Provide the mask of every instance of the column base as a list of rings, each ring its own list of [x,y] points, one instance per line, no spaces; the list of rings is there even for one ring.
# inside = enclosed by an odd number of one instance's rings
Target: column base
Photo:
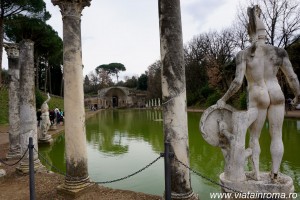
[[[21,158],[21,156],[20,149],[13,150],[9,149],[9,151],[6,156],[6,159],[9,160],[20,158]]]
[[[276,181],[271,180],[270,172],[260,172],[260,181],[253,180],[251,177],[251,174],[246,172],[247,181],[235,182],[229,181],[224,178],[224,173],[220,174],[220,183],[225,186],[232,189],[242,192],[243,198],[242,199],[249,199],[253,200],[257,199],[261,199],[261,195],[265,195],[262,199],[272,199],[266,195],[275,194],[280,194],[276,199],[289,199],[287,198],[282,198],[282,194],[289,198],[290,193],[294,193],[294,187],[292,178],[288,176],[281,173],[278,174],[278,177]],[[230,190],[222,187],[222,192],[235,194]],[[235,199],[240,199],[240,198],[225,198],[222,200]]]
[[[198,194],[195,194],[192,190],[190,193],[182,194],[171,193],[171,199],[174,200],[199,200],[199,198]]]
[[[65,182],[63,185],[59,185],[57,188],[57,193],[61,195],[66,196],[73,198],[76,198],[84,194],[94,187],[98,186],[94,183],[90,182],[89,177],[86,178],[82,180],[76,181],[65,180]]]
[[[16,168],[16,172],[19,174],[24,175],[29,174],[29,162],[21,162],[19,166],[17,167]],[[40,171],[46,170],[46,169],[42,164],[39,159],[38,159],[34,161],[34,170],[35,172]]]
[[[38,139],[38,144],[45,145],[51,145],[53,142],[53,140],[51,136],[47,134],[45,137],[41,138]]]

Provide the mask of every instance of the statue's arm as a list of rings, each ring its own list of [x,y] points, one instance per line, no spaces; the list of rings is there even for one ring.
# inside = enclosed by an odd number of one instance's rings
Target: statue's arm
[[[244,52],[242,51],[240,52],[239,52],[236,58],[236,68],[235,77],[226,93],[224,95],[218,102],[220,103],[221,101],[224,102],[225,102],[239,90],[241,86],[245,75],[246,67],[246,62],[244,58]]]
[[[291,63],[288,56],[287,52],[284,50],[283,50],[284,52],[283,63],[281,67],[281,69],[285,75],[289,85],[293,92],[295,96],[294,104],[295,103],[299,103],[300,99],[300,90],[299,81],[297,76],[294,71]]]
[[[43,103],[48,103],[49,102],[51,98],[49,94],[50,93],[47,93],[47,97],[48,97],[46,101]]]

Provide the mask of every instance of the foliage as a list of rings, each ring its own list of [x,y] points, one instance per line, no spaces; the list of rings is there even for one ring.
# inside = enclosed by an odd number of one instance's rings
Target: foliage
[[[216,104],[217,101],[221,98],[221,94],[217,91],[215,91],[215,92],[208,96],[208,97],[205,103],[205,106],[208,107],[212,105]]]
[[[4,83],[4,85],[8,85],[9,81],[9,77],[8,70],[4,69],[3,70],[1,75],[2,77],[1,81],[2,79],[2,83]]]
[[[3,86],[1,87],[0,88],[0,124],[8,124],[8,116],[9,110],[8,112],[9,107],[8,96],[8,88],[4,86]]]
[[[36,109],[40,109],[42,104],[43,104],[43,102],[48,98],[46,96],[42,94],[40,90],[36,90],[35,92],[36,102]]]
[[[147,84],[148,78],[147,73],[143,74],[141,74],[141,75],[138,79],[138,83],[137,88],[138,90],[142,90],[146,91],[148,86]]]
[[[247,6],[259,5],[262,11],[261,18],[265,24],[267,35],[267,39],[269,44],[280,47],[285,48],[292,43],[295,38],[299,38],[300,24],[300,6],[298,0],[278,0],[274,1],[266,0],[251,0],[245,4],[240,4],[240,7],[238,9],[238,16],[240,23],[244,25],[244,30],[246,33],[248,21],[247,10]]]
[[[16,15],[20,15],[27,16],[31,18],[38,18],[44,21],[48,20],[49,19],[51,15],[46,11],[46,5],[44,1],[42,0],[19,0],[15,1],[7,0],[1,0],[0,3],[0,74],[1,74],[2,68],[2,60],[3,48],[4,30],[4,26],[7,22],[6,18],[11,17]],[[1,76],[0,77],[0,86],[2,81],[1,80]]]
[[[95,69],[97,74],[98,74],[103,71],[103,70],[107,72],[108,75],[116,75],[117,79],[117,83],[118,81],[118,77],[119,77],[118,75],[120,71],[125,71],[126,69],[124,65],[120,63],[109,63],[111,64],[106,64],[100,65]]]
[[[241,93],[239,99],[239,104],[240,104],[239,108],[243,110],[246,110],[247,108],[247,92],[245,91]]]
[[[158,98],[162,99],[162,94],[161,75],[161,63],[160,61],[156,61],[148,67],[148,79],[147,86],[148,84],[147,91],[147,98],[150,99]]]
[[[31,39],[34,43],[34,56],[36,71],[36,84],[37,88],[41,89],[43,88],[45,92],[48,91],[53,94],[61,95],[62,87],[62,68],[61,68],[63,60],[63,43],[61,39],[53,28],[45,23],[43,20],[35,18],[30,18],[25,16],[19,15],[15,15],[8,18],[6,23],[5,28],[6,35],[9,40],[17,43],[24,39]]]

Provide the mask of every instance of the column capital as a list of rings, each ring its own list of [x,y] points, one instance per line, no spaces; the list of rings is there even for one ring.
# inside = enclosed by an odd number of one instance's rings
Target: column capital
[[[4,43],[4,47],[7,53],[7,57],[10,58],[19,58],[19,45],[15,43]]]
[[[85,6],[90,6],[90,4],[91,0],[51,0],[54,6],[58,5],[60,7],[63,18],[66,16],[75,17],[80,18],[81,17],[81,13]]]

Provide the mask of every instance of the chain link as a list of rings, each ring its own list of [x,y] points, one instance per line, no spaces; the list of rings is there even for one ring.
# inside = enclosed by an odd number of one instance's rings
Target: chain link
[[[242,193],[242,192],[228,187],[217,182],[209,178],[194,170],[179,160],[175,157],[174,156],[175,161],[176,161],[191,171],[197,175],[208,181],[221,187],[227,189],[236,193]]]
[[[163,156],[161,155],[158,157],[150,163],[144,167],[137,171],[133,173],[122,178],[117,179],[109,181],[98,182],[94,182],[94,183],[101,184],[106,184],[116,182],[123,180],[124,180],[133,176],[143,171],[148,168],[156,162]]]
[[[56,172],[62,175],[67,176],[65,172],[64,174],[64,172],[53,165],[39,152],[34,148],[34,150],[38,153],[39,157],[43,159],[49,167],[53,168],[57,171]]]
[[[143,171],[148,168],[160,159],[162,157],[160,154],[160,156],[144,167],[137,171],[133,173],[122,178],[117,179],[113,180],[100,182],[97,182],[91,181],[97,184],[106,184],[121,181],[131,177]],[[56,167],[49,162],[45,157],[34,148],[34,149],[38,154],[46,163],[49,167],[54,168],[56,172],[67,177],[72,180],[76,178],[69,176],[61,170]]]
[[[4,160],[0,159],[0,162],[5,165],[9,166],[13,166],[18,164],[25,156],[28,151],[28,147],[20,159],[16,162],[12,164],[6,163]]]

